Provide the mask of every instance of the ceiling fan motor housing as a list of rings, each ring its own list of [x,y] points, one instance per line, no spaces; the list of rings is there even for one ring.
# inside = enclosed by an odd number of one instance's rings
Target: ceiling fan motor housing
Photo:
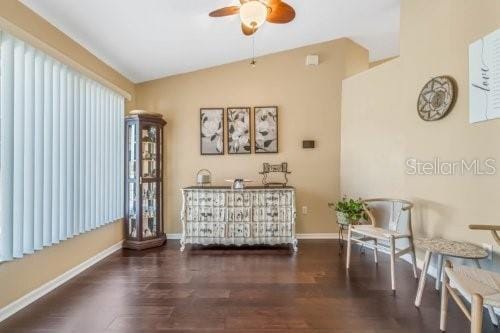
[[[269,12],[269,8],[264,2],[257,0],[253,0],[255,1],[250,1],[246,2],[241,6],[240,11],[240,17],[243,24],[250,28],[259,28],[266,20],[267,16]]]

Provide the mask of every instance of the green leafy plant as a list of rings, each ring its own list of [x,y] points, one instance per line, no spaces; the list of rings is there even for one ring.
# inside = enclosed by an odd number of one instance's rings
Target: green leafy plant
[[[347,198],[345,197],[340,201],[335,204],[335,211],[343,215],[342,222],[339,217],[339,223],[348,224],[352,222],[359,221],[364,215],[363,203],[361,198],[357,199]]]

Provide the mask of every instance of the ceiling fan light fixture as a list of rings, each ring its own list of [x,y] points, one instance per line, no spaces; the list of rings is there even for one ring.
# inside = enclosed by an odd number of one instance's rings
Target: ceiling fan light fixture
[[[246,26],[250,28],[255,29],[259,28],[266,20],[268,13],[268,8],[265,4],[257,0],[253,0],[255,1],[250,1],[246,2],[241,6],[240,11],[240,16],[242,23]]]

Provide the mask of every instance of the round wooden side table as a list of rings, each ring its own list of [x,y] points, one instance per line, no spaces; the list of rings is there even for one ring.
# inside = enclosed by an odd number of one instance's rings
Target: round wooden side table
[[[433,253],[437,255],[437,268],[435,289],[439,291],[441,287],[443,260],[444,257],[451,257],[474,260],[475,265],[480,269],[479,259],[485,259],[489,254],[482,248],[476,245],[464,242],[453,241],[441,238],[421,238],[414,240],[414,245],[418,248],[422,249],[426,251],[424,261],[424,265],[422,269],[415,301],[415,306],[419,307],[421,303],[425,282],[430,261]]]

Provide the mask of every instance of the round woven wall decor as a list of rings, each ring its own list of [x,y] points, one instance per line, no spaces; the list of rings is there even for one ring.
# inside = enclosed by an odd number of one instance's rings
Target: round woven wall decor
[[[454,79],[448,76],[440,76],[432,79],[426,83],[419,95],[417,106],[418,113],[421,119],[428,121],[435,121],[444,118],[452,109],[456,100],[457,88]]]

